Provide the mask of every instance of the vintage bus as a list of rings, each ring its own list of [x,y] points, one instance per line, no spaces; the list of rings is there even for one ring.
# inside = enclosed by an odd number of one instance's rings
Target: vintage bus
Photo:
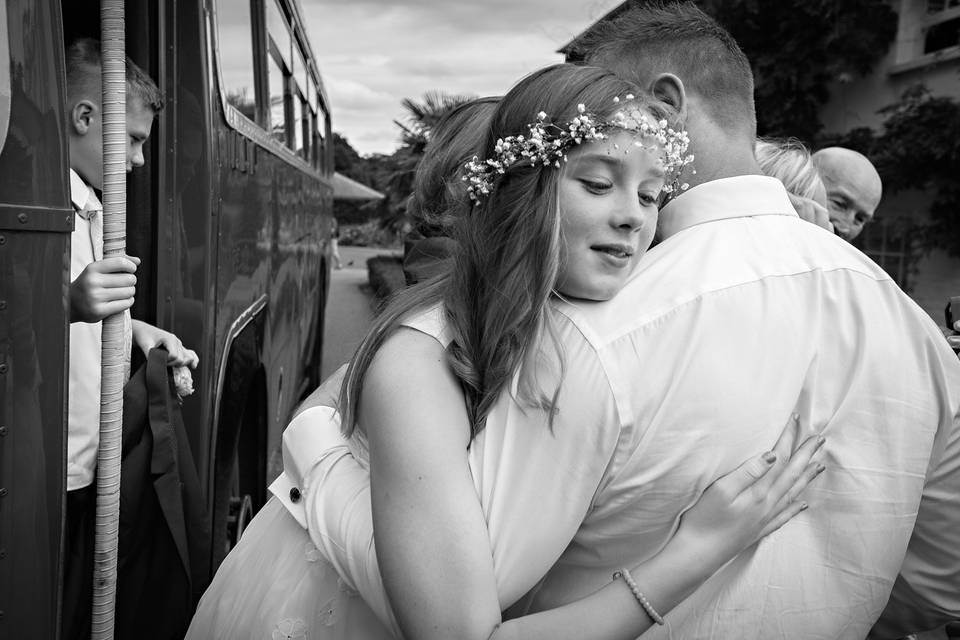
[[[127,176],[127,251],[141,258],[133,316],[172,331],[201,356],[194,378],[195,394],[185,399],[181,409],[212,521],[208,564],[211,574],[264,498],[268,481],[280,471],[280,434],[295,404],[318,379],[325,300],[328,287],[333,165],[329,104],[299,6],[295,0],[125,0],[126,54],[156,79],[167,101],[145,150],[146,165]],[[73,215],[69,195],[64,45],[78,36],[99,37],[99,2],[86,0],[0,0],[0,637],[57,638],[63,561],[61,557],[65,477],[69,254]]]

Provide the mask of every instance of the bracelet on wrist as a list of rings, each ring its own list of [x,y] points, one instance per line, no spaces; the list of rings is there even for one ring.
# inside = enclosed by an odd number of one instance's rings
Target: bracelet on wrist
[[[637,601],[648,615],[656,624],[661,625],[665,624],[663,617],[658,613],[641,591],[629,572],[625,567],[613,573],[613,581],[622,578],[629,588]]]

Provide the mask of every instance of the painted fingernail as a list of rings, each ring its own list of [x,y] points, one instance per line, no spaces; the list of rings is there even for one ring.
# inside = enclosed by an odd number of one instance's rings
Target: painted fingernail
[[[762,455],[762,459],[768,464],[772,464],[777,461],[777,456],[775,452],[769,451]]]
[[[800,511],[804,511],[805,510],[809,507],[808,503],[804,502],[802,502],[800,506]]]

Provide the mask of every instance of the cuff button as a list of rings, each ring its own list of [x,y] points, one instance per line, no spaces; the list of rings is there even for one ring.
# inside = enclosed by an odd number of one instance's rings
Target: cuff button
[[[295,503],[299,502],[301,498],[301,491],[295,487],[290,489],[289,495],[291,502]]]

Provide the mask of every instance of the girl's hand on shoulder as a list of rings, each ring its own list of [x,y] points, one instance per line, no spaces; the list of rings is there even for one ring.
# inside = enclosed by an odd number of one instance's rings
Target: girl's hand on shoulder
[[[694,506],[683,515],[675,539],[714,557],[721,565],[760,539],[779,528],[807,507],[807,503],[798,499],[801,493],[826,467],[812,458],[826,440],[820,435],[809,436],[793,451],[793,446],[799,431],[799,416],[794,415],[788,421],[773,450],[755,456],[709,486]]]

